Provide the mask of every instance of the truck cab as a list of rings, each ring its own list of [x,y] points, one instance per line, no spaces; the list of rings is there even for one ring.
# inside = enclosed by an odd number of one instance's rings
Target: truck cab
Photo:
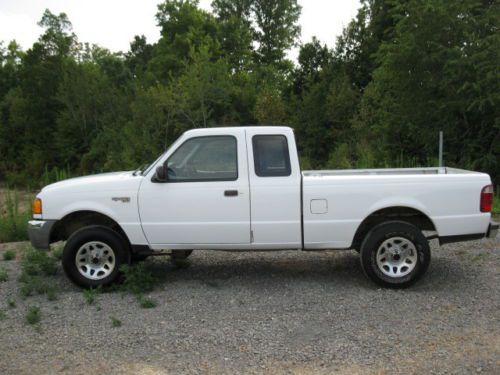
[[[238,128],[203,129],[187,131],[145,176],[140,185],[138,198],[143,232],[152,249],[207,249],[296,249],[301,248],[301,173],[293,133],[289,127],[248,127],[243,130]]]

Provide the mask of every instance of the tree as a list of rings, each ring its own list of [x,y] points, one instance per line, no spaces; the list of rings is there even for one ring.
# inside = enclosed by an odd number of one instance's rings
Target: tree
[[[221,45],[222,54],[226,58],[232,69],[238,71],[249,69],[253,53],[253,31],[251,19],[251,10],[252,0],[213,0],[212,5],[213,12],[216,16],[219,23],[219,38]]]
[[[256,55],[258,63],[269,65],[273,65],[278,68],[283,68],[287,66],[283,61],[285,57],[285,52],[297,43],[297,39],[301,30],[298,22],[300,15],[301,9],[296,0],[254,0],[252,6],[255,19],[255,38],[259,45]]]
[[[158,80],[165,83],[169,81],[171,77],[181,74],[184,69],[190,61],[193,51],[199,51],[200,47],[208,47],[211,56],[214,60],[220,57],[220,44],[218,40],[218,30],[215,18],[210,14],[198,8],[198,0],[168,0],[158,5],[158,11],[156,15],[158,24],[161,28],[161,37],[154,49],[152,58],[149,64],[149,68],[156,78]]]

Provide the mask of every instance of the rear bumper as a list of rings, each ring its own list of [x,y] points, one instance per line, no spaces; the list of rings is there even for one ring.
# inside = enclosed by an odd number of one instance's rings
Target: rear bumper
[[[30,220],[28,223],[28,235],[32,245],[34,248],[44,250],[49,248],[51,231],[53,226],[56,222],[56,220]]]
[[[491,221],[493,222],[490,222],[486,236],[488,238],[496,238],[498,231],[499,231],[500,223],[498,223]]]
[[[489,238],[491,239],[496,237],[499,230],[500,224],[495,222],[491,221],[488,226],[486,233],[482,233],[462,235],[444,236],[439,237],[440,245],[451,243],[478,240],[484,238]]]

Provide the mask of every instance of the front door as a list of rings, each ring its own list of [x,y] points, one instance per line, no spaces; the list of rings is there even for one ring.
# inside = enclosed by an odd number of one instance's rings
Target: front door
[[[152,181],[147,175],[142,183],[139,194],[139,207],[142,227],[148,241],[153,248],[211,247],[223,244],[250,244],[250,200],[246,153],[246,145],[244,135],[229,130],[218,135],[188,137],[171,154],[165,162],[168,167],[168,182],[161,183]]]

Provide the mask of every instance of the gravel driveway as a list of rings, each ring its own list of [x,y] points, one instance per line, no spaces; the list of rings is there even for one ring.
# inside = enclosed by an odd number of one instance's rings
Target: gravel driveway
[[[157,308],[141,309],[133,296],[117,292],[98,295],[95,305],[87,305],[80,290],[68,282],[60,270],[56,278],[60,291],[57,301],[48,301],[45,295],[20,299],[17,277],[20,273],[18,261],[0,261],[0,267],[8,270],[9,280],[0,284],[0,307],[5,313],[0,323],[0,374],[166,374],[189,373],[212,374],[230,373],[301,374],[391,374],[395,373],[440,374],[500,373],[500,237],[496,239],[449,245],[442,248],[433,247],[433,259],[427,275],[414,287],[401,291],[380,289],[365,278],[354,251],[241,253],[198,251],[191,255],[188,268],[176,269],[167,258],[147,259],[148,266],[164,276],[156,290],[148,295],[158,302]],[[42,319],[38,329],[25,323],[27,305],[41,306]],[[123,324],[114,328],[110,317],[118,318]],[[8,298],[16,299],[16,308],[7,307]],[[0,253],[10,247],[19,245],[0,245]]]

